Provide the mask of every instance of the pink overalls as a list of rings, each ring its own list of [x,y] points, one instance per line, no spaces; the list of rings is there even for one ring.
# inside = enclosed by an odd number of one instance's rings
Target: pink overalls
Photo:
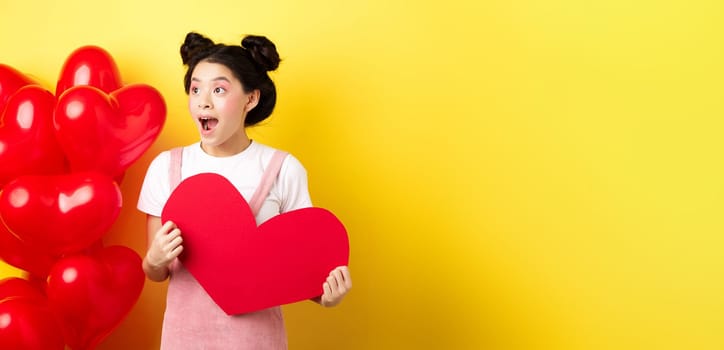
[[[168,287],[166,308],[163,325],[161,345],[161,350],[208,349],[223,349],[276,350],[287,349],[287,340],[280,306],[246,314],[230,316],[220,309],[191,274],[185,269],[179,261],[175,260],[170,266],[171,275]],[[276,178],[286,155],[285,152],[277,151],[266,168],[260,184],[249,203],[253,213],[257,214]],[[169,171],[172,190],[181,182],[181,160],[182,148],[171,149],[171,164]]]

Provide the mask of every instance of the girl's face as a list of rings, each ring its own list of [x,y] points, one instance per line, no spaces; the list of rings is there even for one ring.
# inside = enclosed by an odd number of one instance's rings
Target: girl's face
[[[203,61],[196,65],[193,71],[189,89],[189,111],[199,131],[202,147],[206,153],[216,156],[226,156],[235,154],[244,150],[250,142],[244,128],[244,122],[247,114],[258,102],[259,93],[257,89],[250,93],[245,93],[240,82],[225,65]]]

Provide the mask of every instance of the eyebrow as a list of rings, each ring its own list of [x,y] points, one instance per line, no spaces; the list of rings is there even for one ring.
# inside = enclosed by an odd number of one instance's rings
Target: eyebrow
[[[221,76],[211,79],[211,81],[224,81],[229,82],[231,81],[227,78],[223,76]],[[191,81],[200,82],[201,80],[195,77],[193,77],[192,76]]]

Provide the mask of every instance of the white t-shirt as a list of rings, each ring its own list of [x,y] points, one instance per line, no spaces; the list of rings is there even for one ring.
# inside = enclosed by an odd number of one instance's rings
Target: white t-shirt
[[[184,147],[182,159],[181,180],[202,173],[214,173],[224,176],[232,183],[247,201],[250,199],[260,182],[265,169],[275,152],[274,148],[253,141],[243,152],[227,157],[215,157],[207,154],[203,151],[199,142]],[[276,180],[256,217],[257,225],[278,214],[293,210],[312,206],[308,190],[307,173],[301,163],[293,155],[288,155],[285,159]],[[147,171],[140,193],[137,208],[147,214],[160,217],[164,206],[171,193],[169,178],[170,151],[163,151],[151,163]]]

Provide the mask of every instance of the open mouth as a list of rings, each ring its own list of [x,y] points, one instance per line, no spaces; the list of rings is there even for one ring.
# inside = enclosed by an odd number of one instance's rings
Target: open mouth
[[[199,120],[202,130],[209,131],[216,127],[218,123],[218,119],[209,117],[200,117]]]

